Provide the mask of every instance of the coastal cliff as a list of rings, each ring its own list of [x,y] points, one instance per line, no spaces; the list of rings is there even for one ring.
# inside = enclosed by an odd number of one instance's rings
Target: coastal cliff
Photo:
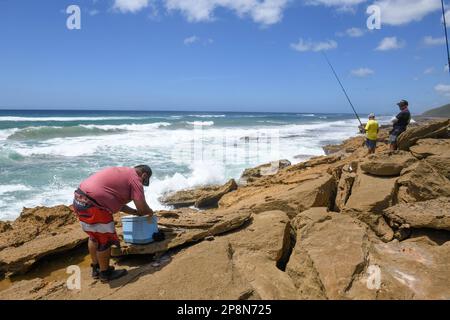
[[[157,212],[160,227],[167,237],[163,242],[142,246],[124,245],[113,252],[117,264],[129,270],[128,276],[106,285],[91,279],[88,265],[81,265],[81,290],[69,290],[63,277],[58,279],[46,275],[21,281],[14,281],[0,293],[0,299],[450,299],[450,140],[449,135],[450,119],[422,122],[410,128],[399,139],[400,151],[389,152],[386,142],[388,130],[382,129],[376,155],[367,156],[363,136],[352,138],[337,146],[327,146],[325,155],[295,165],[282,161],[248,170],[239,182],[231,180],[223,186],[201,188],[170,195],[165,199],[177,209]],[[9,279],[29,274],[43,261],[62,260],[88,241],[69,207],[59,207],[25,209],[15,222],[0,222],[0,275]],[[121,236],[120,214],[116,218],[118,232]],[[201,211],[194,209],[192,205],[207,209]]]

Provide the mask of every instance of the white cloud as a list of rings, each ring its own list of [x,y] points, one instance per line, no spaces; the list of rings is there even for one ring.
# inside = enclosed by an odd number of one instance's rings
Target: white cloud
[[[184,39],[184,41],[183,41],[185,45],[190,45],[195,43],[201,40],[200,39],[200,38],[194,35],[190,37]]]
[[[450,10],[447,10],[445,13],[445,17],[447,25],[447,29],[448,28],[450,27],[449,22],[450,24]],[[443,24],[444,20],[441,16],[441,21]]]
[[[380,51],[384,51],[395,50],[402,48],[405,46],[405,42],[403,41],[398,40],[397,37],[385,37],[380,43],[376,50]]]
[[[423,39],[423,43],[428,46],[442,45],[446,43],[445,38],[446,37],[434,38],[431,36],[427,36]]]
[[[434,87],[435,91],[440,94],[445,96],[450,97],[450,85],[440,84],[439,84]]]
[[[186,17],[188,21],[193,22],[209,21],[214,20],[214,11],[219,8],[224,8],[232,11],[240,17],[250,16],[254,22],[266,25],[276,24],[282,20],[284,10],[290,0],[213,0],[165,0],[165,7],[170,11],[179,11]]]
[[[407,24],[416,21],[416,22],[422,20],[427,15],[441,8],[440,0],[380,0],[373,3],[381,8],[381,18],[382,24],[392,25],[395,26]]]
[[[209,45],[213,43],[214,41],[213,39],[209,38],[202,41],[203,40],[199,37],[195,35],[192,36],[184,39],[183,42],[186,45],[191,45],[196,43],[200,43],[200,42],[204,45]]]
[[[430,67],[430,68],[425,69],[424,74],[428,75],[429,74],[433,74],[435,70],[435,69],[434,67]]]
[[[361,68],[353,70],[352,69],[351,73],[353,76],[360,77],[366,77],[370,75],[374,74],[374,71],[368,68]]]
[[[90,16],[94,16],[100,13],[99,12],[99,11],[95,9],[94,9],[92,10],[91,10],[88,12]]]
[[[133,13],[137,12],[149,6],[149,0],[115,0],[113,8],[120,11],[124,13],[130,12]]]
[[[313,5],[323,5],[329,7],[336,7],[339,11],[344,12],[354,12],[354,7],[364,2],[366,2],[366,0],[305,0],[306,4]]]
[[[293,43],[289,46],[293,49],[300,52],[306,52],[311,51],[316,52],[325,51],[329,50],[336,49],[338,46],[337,42],[333,40],[329,40],[320,42],[305,41],[301,37],[297,43]]]
[[[350,28],[346,30],[346,34],[351,37],[360,37],[364,35],[365,31],[359,28]]]

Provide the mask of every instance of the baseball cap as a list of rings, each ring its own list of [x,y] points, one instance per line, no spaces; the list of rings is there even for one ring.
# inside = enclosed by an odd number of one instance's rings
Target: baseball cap
[[[396,104],[400,107],[408,106],[409,104],[407,100],[402,100],[398,103]]]

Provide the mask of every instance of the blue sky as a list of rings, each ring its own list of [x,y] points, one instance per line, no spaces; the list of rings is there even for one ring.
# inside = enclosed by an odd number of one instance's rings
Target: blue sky
[[[450,102],[450,75],[445,71],[446,57],[439,0],[380,0],[375,2],[381,9],[381,29],[368,31],[366,9],[373,1],[355,0],[69,0],[26,1],[22,0],[0,0],[0,108],[179,110],[236,111],[326,112],[351,112],[348,105],[320,51],[326,51],[359,111],[391,114],[396,111],[395,103],[401,99],[408,99],[415,113]],[[66,8],[73,4],[81,8],[81,30],[68,30]]]

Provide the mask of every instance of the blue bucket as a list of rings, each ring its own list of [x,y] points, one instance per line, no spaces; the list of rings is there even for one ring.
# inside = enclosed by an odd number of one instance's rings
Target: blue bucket
[[[131,244],[147,244],[153,242],[153,234],[158,232],[157,217],[153,216],[150,224],[149,221],[148,216],[126,216],[121,218],[122,222],[124,241]]]

